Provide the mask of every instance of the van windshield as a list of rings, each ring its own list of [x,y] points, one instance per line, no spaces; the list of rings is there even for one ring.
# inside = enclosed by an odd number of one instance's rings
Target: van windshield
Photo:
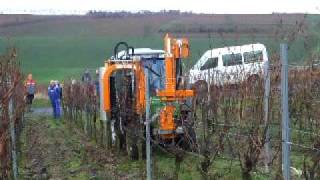
[[[204,65],[200,67],[200,71],[201,70],[211,69],[214,68],[218,66],[218,57],[214,57],[212,58],[208,58]]]
[[[238,65],[242,64],[242,57],[241,53],[236,53],[238,54],[231,53],[233,54],[228,54],[222,55],[223,65],[226,66],[231,66]]]
[[[252,51],[250,52],[246,52],[243,54],[244,58],[244,62],[247,63],[251,63],[258,62],[263,60],[263,55],[262,51]]]

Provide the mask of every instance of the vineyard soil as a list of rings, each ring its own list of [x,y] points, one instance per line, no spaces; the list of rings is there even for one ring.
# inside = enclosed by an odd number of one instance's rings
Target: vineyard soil
[[[21,179],[74,179],[103,178],[112,179],[116,177],[121,177],[115,173],[116,166],[113,155],[97,147],[85,136],[75,129],[70,128],[62,122],[58,122],[52,119],[48,116],[42,116],[38,114],[28,114],[23,135],[21,139],[22,143],[21,147],[22,149],[20,167],[20,171]],[[40,112],[36,108],[34,112]]]
[[[21,179],[115,179],[139,179],[145,176],[145,161],[130,161],[124,156],[115,155],[111,152],[100,147],[86,136],[83,131],[69,125],[66,120],[57,121],[51,118],[51,109],[45,106],[39,107],[34,108],[34,112],[26,115],[25,127],[21,139],[21,149],[19,171]],[[154,171],[154,175],[161,179],[173,179],[175,166],[175,158],[172,156],[155,147]],[[240,168],[238,162],[224,157],[219,157],[216,161],[216,165],[210,169],[211,173],[220,174],[225,179],[232,179],[236,178],[240,172]],[[189,156],[183,160],[179,174],[179,179],[197,179],[201,178],[196,166],[197,157]],[[267,179],[268,176],[258,175],[254,179]],[[222,174],[226,171],[230,172],[226,177]],[[38,99],[35,104],[39,103]]]

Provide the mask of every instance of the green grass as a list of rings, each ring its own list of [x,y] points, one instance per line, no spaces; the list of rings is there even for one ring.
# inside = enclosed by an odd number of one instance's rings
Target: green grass
[[[103,66],[105,60],[113,54],[113,48],[116,43],[120,41],[125,41],[135,47],[148,47],[162,49],[163,47],[162,35],[155,35],[150,37],[57,37],[16,37],[11,39],[12,44],[18,48],[19,56],[18,55],[24,74],[32,73],[39,84],[48,84],[49,81],[53,79],[62,80],[72,77],[78,79],[86,68],[91,69],[92,74],[97,67]],[[204,52],[212,47],[221,47],[231,45],[238,45],[256,42],[264,43],[268,48],[270,53],[277,52],[280,41],[276,41],[267,37],[262,36],[258,37],[243,36],[236,40],[232,38],[212,37],[211,43],[207,37],[199,37],[195,36],[190,38],[191,50],[191,56],[187,60],[183,61],[186,69],[190,68],[201,56]],[[291,62],[302,62],[305,57],[305,53],[306,51],[303,46],[304,39],[300,38],[290,45],[289,56]],[[0,53],[3,52],[8,41],[0,38]]]
[[[80,167],[81,165],[81,159],[76,158],[74,159],[73,160],[68,162],[65,167],[69,169],[76,169]]]
[[[76,18],[72,19],[48,20],[38,22],[28,23],[17,26],[2,27],[0,34],[0,55],[5,50],[7,46],[14,46],[18,48],[18,55],[24,74],[33,73],[36,80],[41,84],[47,84],[52,79],[62,80],[72,77],[77,79],[86,68],[92,69],[92,71],[98,67],[103,66],[105,60],[113,54],[113,49],[116,43],[120,41],[125,41],[135,47],[147,47],[163,49],[163,33],[159,33],[159,29],[169,26],[173,26],[179,22],[185,26],[196,23],[198,18],[180,17],[166,17],[163,19],[151,18],[147,18],[143,22],[139,18],[119,19],[82,19]],[[281,42],[287,41],[278,37],[272,37],[275,33],[271,32],[268,34],[236,34],[220,36],[221,35],[212,35],[210,39],[207,34],[183,34],[190,39],[191,57],[183,61],[187,70],[195,63],[206,50],[213,48],[259,42],[266,45],[270,54],[277,53]],[[320,15],[307,15],[308,30],[302,35],[300,34],[296,40],[289,44],[289,63],[297,63],[301,64],[305,59],[310,57],[311,52],[319,53],[319,49],[320,37],[318,32],[320,19]],[[210,20],[200,18],[202,23],[211,23]],[[278,26],[275,23],[270,30]],[[307,51],[305,47],[306,43],[308,47]]]
[[[153,160],[152,167],[153,177],[156,179],[174,179],[175,175],[175,159],[173,156],[160,151],[161,150],[157,149],[152,153]],[[219,179],[224,179],[228,180],[241,179],[241,171],[239,163],[236,159],[231,163],[230,159],[221,156],[215,159],[209,171],[209,175],[212,177],[215,177]],[[192,156],[187,155],[184,159],[181,164],[180,171],[178,172],[178,176],[180,180],[184,180],[203,179],[198,169],[200,162],[199,158]],[[117,170],[123,174],[130,174],[139,173],[145,175],[145,161],[130,161],[127,157],[119,158]],[[269,179],[273,176],[268,174],[263,174],[263,167],[259,167],[259,171],[253,171],[252,174],[253,179],[258,180],[265,180]]]
[[[47,84],[52,79],[56,79],[61,81],[67,78],[73,77],[78,79],[81,74],[86,68],[95,69],[98,67],[103,66],[104,60],[112,55],[114,45],[119,41],[123,40],[136,47],[146,47],[161,48],[162,42],[155,40],[161,38],[146,38],[144,39],[140,37],[122,38],[92,37],[71,37],[73,38],[65,37],[62,38],[58,37],[17,37],[10,40],[18,49],[20,62],[24,73],[32,73],[39,84]],[[7,41],[3,39],[0,39],[0,52],[4,51]]]
[[[32,105],[32,108],[44,108],[51,107],[50,100],[41,98],[35,98]]]

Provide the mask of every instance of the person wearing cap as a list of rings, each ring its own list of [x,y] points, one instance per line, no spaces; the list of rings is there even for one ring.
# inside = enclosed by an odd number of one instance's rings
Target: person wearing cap
[[[36,90],[36,82],[33,78],[32,74],[28,74],[27,78],[25,82],[26,97],[27,111],[31,112],[31,106],[33,102],[34,97]]]

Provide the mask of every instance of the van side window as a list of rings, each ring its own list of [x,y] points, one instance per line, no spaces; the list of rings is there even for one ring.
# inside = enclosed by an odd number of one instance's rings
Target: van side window
[[[233,54],[228,54],[222,55],[223,65],[226,66],[231,66],[238,65],[242,64],[242,57],[241,53],[236,53],[238,54],[231,53]]]
[[[218,66],[218,57],[213,57],[215,58],[208,58],[206,62],[203,66],[200,67],[200,71],[201,70],[211,69],[214,68]]]
[[[243,54],[244,58],[244,62],[247,63],[252,63],[260,61],[263,61],[263,55],[262,51],[252,51],[250,52],[246,52]]]

